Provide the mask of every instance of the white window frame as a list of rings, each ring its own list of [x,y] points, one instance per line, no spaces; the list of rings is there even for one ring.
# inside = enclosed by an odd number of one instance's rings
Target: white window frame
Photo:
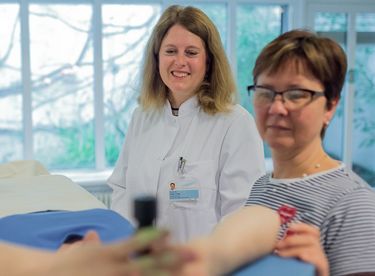
[[[162,4],[162,10],[172,4],[191,5],[199,3],[221,3],[227,6],[228,29],[226,38],[227,44],[227,54],[236,77],[237,73],[236,50],[236,36],[235,32],[236,20],[236,6],[239,4],[279,5],[288,6],[288,17],[284,19],[283,25],[285,30],[294,28],[313,27],[314,13],[324,11],[340,11],[348,13],[367,12],[375,11],[375,5],[374,0],[200,0],[185,1],[181,0],[174,1],[168,0],[162,1],[110,0],[37,0],[33,1],[27,0],[0,0],[0,4],[5,3],[13,3],[20,4],[21,43],[22,55],[23,103],[22,111],[23,115],[23,127],[24,143],[23,159],[33,159],[32,109],[31,104],[31,79],[29,34],[28,5],[32,3],[44,4],[92,4],[94,17],[94,87],[95,135],[95,173],[104,171],[106,178],[110,171],[105,165],[104,118],[103,94],[102,63],[103,51],[102,53],[101,12],[102,4],[149,4],[153,3]],[[353,93],[347,93],[345,112],[345,120],[344,162],[350,167],[352,163],[352,151],[351,132],[353,128],[352,122],[353,116]],[[352,39],[347,43],[348,47],[349,69],[353,67],[354,61],[355,43],[353,44],[353,39],[355,30],[352,26],[349,31],[349,36]],[[348,89],[354,89],[353,85],[349,85]],[[81,174],[86,175],[90,173],[86,171]],[[75,172],[76,178],[81,178]],[[266,162],[270,164],[270,159]],[[353,15],[351,21],[353,21]]]
[[[356,27],[355,25],[357,13],[375,13],[375,2],[372,0],[363,0],[359,1],[347,0],[341,0],[319,1],[307,0],[306,9],[307,27],[313,30],[314,28],[314,23],[315,15],[319,12],[336,12],[345,13],[348,15],[347,36],[346,44],[347,48],[346,52],[348,60],[348,74],[345,87],[346,91],[344,101],[343,143],[342,147],[343,161],[347,167],[352,168],[353,162],[353,138],[352,134],[354,130],[353,124],[354,114],[355,87],[354,78],[355,65],[356,41]]]
[[[235,75],[237,67],[236,56],[236,36],[235,32],[236,18],[236,8],[237,4],[281,5],[290,7],[288,8],[289,15],[286,21],[284,28],[288,29],[302,24],[302,2],[298,0],[236,0],[172,1],[137,1],[115,0],[39,0],[33,1],[27,0],[0,0],[0,3],[15,3],[20,5],[21,42],[22,56],[22,65],[21,75],[23,82],[23,104],[22,108],[23,120],[23,137],[28,137],[23,142],[23,159],[34,159],[33,148],[31,89],[30,45],[29,20],[28,13],[30,4],[91,4],[93,9],[94,21],[94,37],[93,41],[94,53],[94,84],[95,140],[95,171],[106,171],[105,153],[104,130],[103,81],[102,77],[102,59],[103,55],[102,44],[102,27],[101,12],[102,4],[146,4],[155,3],[162,4],[162,10],[172,4],[191,5],[199,3],[216,3],[225,4],[228,8],[228,28],[226,41],[228,41],[227,50],[228,57],[230,61]]]

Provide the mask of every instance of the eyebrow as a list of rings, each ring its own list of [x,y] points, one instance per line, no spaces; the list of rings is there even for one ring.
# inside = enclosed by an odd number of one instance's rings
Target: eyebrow
[[[203,48],[192,45],[190,45],[185,48],[191,48],[195,49],[200,50]],[[173,47],[177,48],[177,46],[173,44],[166,44],[168,45],[164,45],[163,48],[168,47]]]
[[[286,89],[282,89],[284,90],[297,89],[309,89],[307,88],[306,88],[302,85],[294,84],[290,84],[292,85],[288,85]],[[255,85],[260,86],[270,89],[275,90],[275,87],[272,85],[265,83],[267,84],[257,84]]]

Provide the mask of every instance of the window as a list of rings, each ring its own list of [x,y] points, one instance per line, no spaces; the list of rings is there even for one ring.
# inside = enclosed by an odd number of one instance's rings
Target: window
[[[95,163],[94,140],[94,127],[93,123],[94,111],[93,104],[94,100],[93,89],[93,38],[91,28],[92,9],[91,5],[30,4],[29,9],[31,81],[31,97],[34,151],[34,158],[40,160],[50,168],[71,168],[94,167]]]
[[[321,35],[330,37],[340,43],[344,50],[347,50],[346,38],[347,34],[347,17],[345,13],[333,13],[321,12],[323,13],[316,13],[314,29]],[[345,87],[341,94],[342,98],[340,102],[335,115],[330,123],[328,130],[327,128],[326,136],[324,140],[324,145],[329,154],[333,157],[342,161],[343,157],[343,141],[344,133],[343,129],[344,121],[344,116],[345,112],[344,109],[345,95],[348,91],[347,87]]]
[[[287,10],[286,6],[274,5],[241,4],[237,6],[236,36],[237,46],[236,50],[237,56],[237,82],[240,95],[241,105],[252,112],[252,104],[246,88],[248,85],[253,83],[252,76],[252,68],[254,67],[256,58],[264,46],[273,39],[282,33],[283,27],[283,16],[287,15]],[[267,145],[265,145],[265,157],[270,158],[271,154]]]
[[[357,5],[353,6],[335,7],[331,5],[312,6],[312,11],[310,16],[313,21],[314,29],[323,34],[332,38],[341,44],[346,52],[348,57],[348,74],[346,84],[342,93],[342,99],[335,116],[328,129],[325,141],[325,147],[330,154],[342,160],[371,185],[375,187],[375,163],[373,159],[375,152],[375,113],[373,108],[375,100],[375,6],[365,6]]]
[[[138,82],[144,48],[145,45],[155,24],[161,13],[161,7],[158,5],[129,5],[107,4],[102,7],[103,57],[103,62],[104,112],[105,154],[106,166],[113,166],[117,159],[121,147],[124,141],[127,128],[130,122],[131,116],[133,111],[137,105],[137,100],[139,89]],[[138,15],[142,12],[142,16]]]
[[[0,72],[2,77],[0,81],[0,163],[20,159],[38,159],[51,170],[70,170],[83,169],[100,171],[112,167],[115,163],[124,140],[132,112],[136,108],[139,88],[139,72],[142,62],[144,47],[152,29],[164,8],[169,5],[170,1],[148,1],[137,4],[133,1],[103,0],[81,0],[77,1],[59,0],[36,0],[32,1],[0,0]],[[325,147],[330,154],[343,161],[375,187],[375,162],[371,159],[375,152],[375,126],[373,105],[375,100],[375,5],[369,0],[356,1],[346,0],[339,5],[333,0],[318,4],[311,0],[302,1],[292,0],[263,0],[221,1],[203,0],[179,3],[200,7],[217,25],[237,80],[241,104],[252,113],[252,109],[245,87],[252,82],[251,72],[256,56],[264,45],[281,33],[295,26],[310,26],[320,33],[331,37],[340,43],[347,53],[349,61],[349,72],[342,99],[336,115],[328,130],[325,141]],[[265,148],[266,157],[270,157],[269,149]]]
[[[0,163],[17,159],[38,159],[51,170],[95,169],[100,170],[113,166],[116,161],[123,142],[132,112],[136,108],[139,88],[139,70],[141,66],[144,47],[152,29],[166,4],[149,1],[145,4],[135,4],[129,1],[93,1],[83,0],[75,2],[63,0],[25,1],[7,0],[7,3],[0,1],[0,31],[2,35],[2,42],[0,46],[0,71],[3,77],[0,81],[0,106],[5,112],[0,112],[0,137],[2,144],[0,151]],[[238,72],[237,77],[242,104],[250,109],[245,87],[251,80],[251,70],[256,56],[262,47],[282,31],[289,0],[282,4],[255,4],[250,0],[237,4],[230,1],[197,1],[181,4],[186,5],[190,4],[202,9],[217,25],[234,70]]]
[[[0,34],[2,42],[0,44],[0,76],[1,74],[0,83],[0,141],[1,145],[0,154],[0,162],[11,161],[9,160],[20,159],[23,157],[23,142],[24,138],[22,130],[23,129],[22,112],[22,89],[21,80],[20,33],[19,6],[15,4],[2,4],[0,7]]]
[[[355,55],[356,55],[355,70],[355,85],[354,114],[353,121],[354,125],[353,138],[353,170],[363,177],[369,183],[375,186],[375,164],[374,160],[375,150],[375,114],[374,110],[375,100],[375,12],[373,13],[358,13],[356,17],[356,41],[357,45]]]

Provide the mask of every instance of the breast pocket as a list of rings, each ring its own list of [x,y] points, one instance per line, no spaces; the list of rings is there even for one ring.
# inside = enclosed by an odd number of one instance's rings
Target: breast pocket
[[[171,205],[177,208],[185,208],[199,210],[203,210],[214,209],[216,204],[217,192],[217,187],[215,179],[216,177],[216,168],[214,160],[207,160],[205,161],[193,162],[191,163],[187,162],[184,168],[184,173],[181,179],[176,182],[181,183],[177,188],[183,190],[193,190],[197,189],[199,194],[198,198],[194,200],[184,200],[171,202]]]

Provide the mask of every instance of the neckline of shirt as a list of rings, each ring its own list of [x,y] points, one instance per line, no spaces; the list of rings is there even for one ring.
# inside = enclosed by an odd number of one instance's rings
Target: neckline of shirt
[[[167,99],[165,107],[165,112],[168,116],[172,116],[175,118],[186,116],[188,116],[192,114],[194,114],[199,111],[200,107],[198,103],[198,101],[197,96],[194,96],[190,98],[183,103],[181,105],[178,109],[178,116],[173,115],[172,108],[170,103]]]
[[[345,165],[344,163],[341,163],[339,166],[334,168],[316,173],[308,175],[304,177],[292,178],[273,178],[272,176],[272,172],[269,173],[269,179],[270,183],[276,184],[281,183],[291,183],[298,182],[302,181],[309,180],[320,177],[320,176],[329,174],[340,170],[344,170],[346,166]]]

